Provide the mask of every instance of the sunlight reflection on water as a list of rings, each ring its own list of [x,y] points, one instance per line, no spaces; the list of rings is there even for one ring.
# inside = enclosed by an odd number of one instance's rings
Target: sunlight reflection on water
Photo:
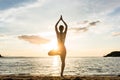
[[[52,66],[52,70],[53,70],[51,75],[57,75],[61,72],[58,70],[60,70],[59,66],[60,67],[59,57],[58,56],[54,56],[53,59],[52,63],[53,61]]]
[[[59,65],[59,63],[58,56],[54,56],[53,59],[53,67],[58,67]]]
[[[56,76],[60,75],[61,65],[60,57],[58,56],[54,56],[56,57],[42,58],[0,58],[0,72],[1,76],[3,74],[30,74],[47,75],[58,75]],[[99,57],[97,58],[66,58],[66,65],[64,73],[66,75],[120,75],[120,65],[119,67],[120,63],[120,59],[119,57],[113,58],[109,58]]]

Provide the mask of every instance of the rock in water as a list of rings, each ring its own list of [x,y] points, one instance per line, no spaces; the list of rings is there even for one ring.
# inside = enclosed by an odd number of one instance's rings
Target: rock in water
[[[114,51],[104,56],[105,57],[120,57],[120,51]]]

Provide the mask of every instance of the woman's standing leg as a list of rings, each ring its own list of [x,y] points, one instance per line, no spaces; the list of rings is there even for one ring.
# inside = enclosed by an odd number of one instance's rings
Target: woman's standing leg
[[[66,53],[63,54],[65,55],[60,55],[61,61],[61,75],[63,78],[64,67],[65,69],[65,63]]]

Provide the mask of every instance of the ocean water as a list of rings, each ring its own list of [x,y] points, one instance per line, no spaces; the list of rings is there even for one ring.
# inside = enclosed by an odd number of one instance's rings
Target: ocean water
[[[21,74],[25,75],[23,74],[38,75],[52,75],[59,76],[60,74],[61,67],[61,63],[59,57],[40,58],[35,58],[19,57],[20,58],[14,57],[7,57],[5,58],[0,58],[0,75],[9,74]],[[64,75],[78,75],[76,76],[83,75],[120,75],[120,58],[118,57],[113,57],[115,58],[109,57],[110,58],[102,57],[93,57],[89,58],[66,58],[66,65],[64,73]]]

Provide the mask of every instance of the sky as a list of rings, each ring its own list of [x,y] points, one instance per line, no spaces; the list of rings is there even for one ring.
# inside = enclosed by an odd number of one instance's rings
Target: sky
[[[65,44],[67,49],[67,56],[70,57],[100,57],[105,55],[113,51],[119,51],[120,49],[120,0],[0,0],[0,54],[4,56],[17,56],[44,57],[48,57],[48,52],[52,49],[56,48],[57,44],[56,37],[55,29],[55,25],[58,20],[60,17],[60,15],[62,15],[65,22],[67,23],[68,27]],[[59,24],[63,24],[62,22]]]

